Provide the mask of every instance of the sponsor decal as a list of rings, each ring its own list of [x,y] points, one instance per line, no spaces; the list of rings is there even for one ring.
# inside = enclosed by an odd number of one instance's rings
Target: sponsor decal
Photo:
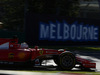
[[[14,57],[14,53],[9,53],[8,56],[9,59],[13,59]]]
[[[98,41],[99,29],[97,26],[87,24],[81,23],[80,24],[76,21],[71,24],[69,24],[64,20],[62,23],[58,21],[55,22],[57,23],[55,23],[51,21],[47,22],[49,23],[40,22],[39,31],[39,40],[49,40],[52,41],[50,40],[57,41],[69,41],[67,40],[76,41]]]
[[[25,58],[25,53],[24,52],[20,52],[18,55],[19,58],[21,59]]]
[[[42,55],[43,55],[43,50],[39,50],[39,54]]]

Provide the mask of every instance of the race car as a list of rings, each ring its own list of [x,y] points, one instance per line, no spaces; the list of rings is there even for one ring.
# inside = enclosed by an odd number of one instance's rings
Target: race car
[[[24,43],[26,42],[19,44],[18,43],[18,38],[14,37],[15,38],[1,38],[0,41],[0,64],[18,65],[19,67],[19,65],[23,66],[21,65],[26,66],[33,66],[31,67],[37,66],[35,65],[41,66],[43,60],[46,60],[53,59],[54,61],[57,65],[60,70],[70,70],[75,67],[76,64],[79,64],[80,66],[80,68],[85,68],[83,69],[92,68],[96,68],[96,63],[94,63],[88,60],[78,57],[73,53],[64,49],[57,49],[59,50],[54,49],[50,49],[40,48],[37,46],[34,47],[36,48],[30,48],[29,49],[28,44]]]

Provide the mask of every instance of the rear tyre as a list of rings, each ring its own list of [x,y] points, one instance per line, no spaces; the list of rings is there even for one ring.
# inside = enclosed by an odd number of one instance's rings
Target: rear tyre
[[[76,62],[75,56],[71,53],[69,52],[65,52],[67,53],[62,53],[59,58],[59,66],[58,64],[59,69],[64,70],[70,70],[75,66]]]

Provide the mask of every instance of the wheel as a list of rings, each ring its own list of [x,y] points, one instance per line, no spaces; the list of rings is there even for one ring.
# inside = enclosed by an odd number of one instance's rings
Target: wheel
[[[57,66],[59,66],[61,70],[70,70],[75,66],[76,62],[75,56],[71,53],[67,52],[69,53],[64,53],[60,55],[59,60],[59,65]]]

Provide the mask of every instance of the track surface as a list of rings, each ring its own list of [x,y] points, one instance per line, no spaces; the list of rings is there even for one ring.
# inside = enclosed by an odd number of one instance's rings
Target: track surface
[[[9,67],[11,66],[7,67],[3,66],[4,67],[0,67],[0,74],[5,75],[32,75],[34,74],[32,73],[34,72],[26,72],[28,73],[25,72],[25,74],[24,73],[24,72],[19,72],[17,70],[20,70],[27,71],[25,70],[30,71],[57,71],[56,67],[52,67],[53,66],[48,67],[48,65],[52,65],[53,64],[55,66],[57,65],[52,61],[54,60],[46,61],[48,62],[47,64],[45,60],[42,65],[47,67],[38,67],[30,68],[16,67]],[[96,63],[96,70],[90,70],[89,72],[93,71],[100,72],[100,64],[99,66],[100,62],[100,52],[99,51],[97,52],[83,52],[75,51],[74,53],[78,56],[79,56],[86,59],[90,60]],[[74,68],[73,67],[72,71],[82,71],[80,69]],[[48,73],[49,74],[45,73],[46,75],[50,75],[48,74],[53,75],[58,75],[55,73],[50,73],[52,74]],[[38,75],[43,75],[43,73],[36,73],[33,75]],[[60,75],[64,75],[65,74],[58,74]],[[71,74],[72,75],[78,75],[76,74]],[[66,75],[70,75],[70,74],[66,74]],[[11,70],[16,70],[14,71],[13,71]],[[16,73],[15,71],[17,71]]]

